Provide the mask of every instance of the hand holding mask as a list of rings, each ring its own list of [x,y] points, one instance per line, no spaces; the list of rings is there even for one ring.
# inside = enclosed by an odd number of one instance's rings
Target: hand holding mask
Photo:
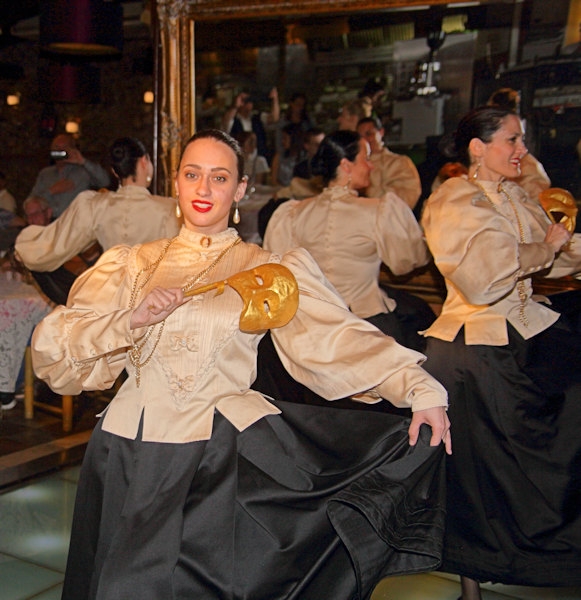
[[[240,330],[246,332],[257,332],[286,325],[295,314],[298,307],[299,295],[297,282],[289,269],[277,263],[262,264],[253,269],[238,273],[223,281],[208,284],[185,292],[183,296],[192,296],[216,289],[216,295],[223,293],[226,284],[237,291],[244,301],[244,305],[240,318]]]
[[[562,223],[571,234],[575,231],[576,222],[576,218],[578,210],[575,200],[571,194],[567,190],[559,188],[550,188],[539,193],[539,200],[541,205],[553,223]]]

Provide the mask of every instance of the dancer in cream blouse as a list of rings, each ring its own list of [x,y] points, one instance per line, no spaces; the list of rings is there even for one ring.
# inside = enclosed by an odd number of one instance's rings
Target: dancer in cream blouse
[[[430,314],[427,321],[414,318],[414,311],[420,300],[401,293],[397,302],[386,288],[379,285],[379,276],[382,263],[386,265],[394,275],[402,275],[428,263],[430,256],[420,228],[410,208],[395,193],[389,192],[378,198],[359,197],[358,191],[367,188],[372,167],[369,161],[369,144],[355,132],[339,131],[324,138],[313,160],[314,173],[322,176],[326,187],[321,194],[301,201],[292,200],[282,204],[271,217],[264,238],[264,247],[279,254],[296,247],[306,248],[353,312],[362,318],[373,319],[374,324],[403,344],[420,350],[422,341],[416,332],[430,325],[434,316],[429,307],[418,313],[422,319],[424,313]]]
[[[440,562],[443,512],[442,450],[452,451],[444,388],[421,368],[423,355],[403,347],[349,312],[310,256],[301,249],[279,256],[243,241],[227,226],[231,206],[244,196],[243,158],[237,143],[224,132],[210,130],[197,133],[185,146],[176,177],[177,209],[186,221],[178,236],[133,247],[115,246],[75,282],[66,307],[60,306],[37,327],[32,343],[35,372],[61,393],[110,387],[124,367],[129,375],[92,434],[80,477],[63,597],[67,600],[90,598],[136,600],[244,597],[256,600],[275,598],[368,597],[379,578],[388,573],[433,569]],[[240,317],[245,305],[266,316],[285,298],[255,269],[281,263],[298,287],[298,305],[292,320],[272,331],[281,359],[292,375],[330,399],[359,392],[370,403],[384,398],[413,410],[412,420],[389,415],[298,405],[267,397],[250,387],[256,375],[257,346],[268,324],[247,330]],[[240,272],[249,273],[247,289],[239,294],[227,282]],[[218,290],[187,296],[203,284],[218,282]]]
[[[46,226],[30,225],[21,232],[16,240],[15,249],[20,259],[30,270],[43,272],[54,270],[97,241],[104,251],[118,244],[132,245],[161,238],[172,237],[178,233],[181,223],[174,213],[174,202],[169,198],[153,195],[148,190],[153,174],[153,166],[146,148],[140,141],[133,138],[119,138],[111,145],[110,154],[112,170],[120,185],[117,190],[87,191],[80,193],[58,219]]]
[[[521,173],[521,161],[526,154],[521,121],[513,112],[500,108],[483,107],[470,112],[460,122],[449,146],[448,155],[468,167],[468,176],[447,179],[431,196],[425,206],[422,222],[434,261],[446,281],[447,296],[440,315],[425,334],[428,338],[426,368],[445,385],[450,395],[450,416],[454,431],[455,454],[447,462],[448,504],[443,570],[461,575],[463,600],[480,600],[479,581],[541,586],[581,585],[581,508],[578,501],[581,446],[579,441],[581,388],[581,340],[566,318],[552,308],[549,299],[535,296],[531,277],[536,273],[554,277],[581,273],[581,238],[561,224],[552,224],[538,202],[514,182]]]

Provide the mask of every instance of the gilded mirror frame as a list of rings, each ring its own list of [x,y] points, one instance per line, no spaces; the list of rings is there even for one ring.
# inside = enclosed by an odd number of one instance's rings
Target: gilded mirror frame
[[[154,137],[154,161],[156,165],[156,187],[158,193],[169,196],[173,194],[173,175],[177,166],[182,145],[195,131],[195,22],[205,21],[270,17],[274,14],[289,16],[296,15],[319,15],[329,13],[357,13],[397,8],[458,3],[463,0],[153,0],[155,19],[154,23],[156,54],[156,117]]]

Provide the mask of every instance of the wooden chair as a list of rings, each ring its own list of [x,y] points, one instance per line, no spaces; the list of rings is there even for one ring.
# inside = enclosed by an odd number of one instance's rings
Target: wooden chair
[[[28,345],[25,352],[24,373],[24,410],[26,419],[32,419],[34,416],[34,408],[60,416],[62,416],[62,426],[64,432],[71,432],[73,424],[73,395],[63,395],[61,407],[56,406],[34,399],[34,374],[32,366],[31,350]]]

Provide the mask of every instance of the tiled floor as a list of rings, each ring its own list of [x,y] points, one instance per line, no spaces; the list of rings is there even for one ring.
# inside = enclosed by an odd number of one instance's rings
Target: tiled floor
[[[0,494],[0,585],[0,600],[57,600],[60,596],[61,585],[66,559],[71,518],[79,466],[72,466],[35,479],[25,484]],[[455,600],[459,594],[459,586],[455,578],[442,574],[428,574],[386,579],[379,584],[371,600]],[[511,599],[534,600],[581,600],[581,590],[553,590],[508,586],[496,586],[486,585],[483,594],[484,600],[507,600]]]
[[[0,491],[0,600],[59,600],[67,553],[71,520],[79,468],[78,463],[98,407],[86,399],[77,403],[74,432],[62,435],[58,418],[39,413],[33,422],[24,420],[19,407],[5,414],[0,424],[0,479],[3,472],[15,475],[14,464],[29,464],[28,470],[23,470],[27,479],[3,487]],[[457,577],[437,573],[386,579],[379,583],[371,600],[456,600],[460,593]],[[581,589],[546,589],[496,585],[484,585],[483,600],[581,600]],[[29,477],[35,469],[37,475]],[[53,461],[46,459],[54,454]],[[11,466],[13,471],[5,470]]]

